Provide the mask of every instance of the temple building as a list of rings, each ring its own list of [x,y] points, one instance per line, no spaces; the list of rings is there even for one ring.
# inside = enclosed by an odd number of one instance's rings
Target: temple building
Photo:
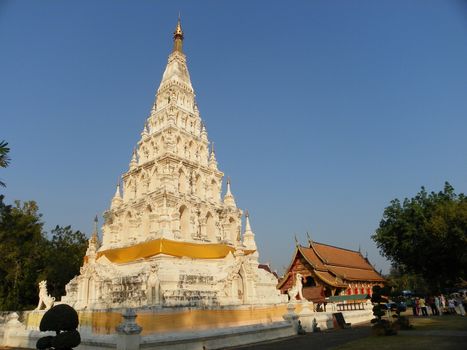
[[[286,293],[293,285],[297,274],[301,274],[303,281],[303,297],[309,301],[320,303],[324,302],[326,297],[342,295],[361,295],[362,297],[372,294],[372,287],[375,285],[381,285],[385,280],[374,268],[366,257],[363,257],[359,251],[354,251],[325,244],[315,242],[310,239],[308,248],[297,244],[292,261],[285,273],[278,286],[282,293]]]
[[[277,278],[264,268],[259,268],[258,253],[248,214],[237,207],[230,181],[226,180],[226,194],[222,195],[224,174],[218,167],[215,151],[201,118],[183,51],[184,34],[179,19],[173,37],[173,47],[152,107],[130,161],[128,170],[118,183],[109,208],[104,214],[101,244],[98,238],[96,226],[79,275],[72,279],[66,287],[66,294],[61,300],[79,309],[99,309],[121,307],[172,306],[204,306],[278,303],[285,299],[276,288]],[[246,226],[242,234],[242,218]]]

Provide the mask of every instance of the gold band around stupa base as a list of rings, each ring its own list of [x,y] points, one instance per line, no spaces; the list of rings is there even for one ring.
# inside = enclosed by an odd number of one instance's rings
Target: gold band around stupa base
[[[177,257],[185,257],[197,259],[218,259],[225,258],[230,252],[233,253],[236,251],[235,247],[225,244],[218,244],[182,242],[169,240],[161,238],[126,247],[105,250],[97,253],[97,259],[104,255],[110,261],[114,263],[127,263],[142,259],[146,259],[161,254]],[[251,254],[255,250],[245,250],[244,254]],[[84,261],[87,262],[87,256]]]

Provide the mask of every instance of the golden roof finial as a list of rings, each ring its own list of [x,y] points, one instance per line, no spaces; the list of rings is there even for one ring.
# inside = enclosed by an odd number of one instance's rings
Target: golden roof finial
[[[183,33],[181,25],[181,21],[180,12],[179,12],[177,24],[176,29],[174,33],[174,35],[181,35],[183,38]]]
[[[183,31],[181,25],[181,21],[180,12],[179,14],[176,29],[175,29],[173,37],[174,41],[174,46],[173,50],[174,52],[177,51],[182,52],[182,44],[184,37]]]

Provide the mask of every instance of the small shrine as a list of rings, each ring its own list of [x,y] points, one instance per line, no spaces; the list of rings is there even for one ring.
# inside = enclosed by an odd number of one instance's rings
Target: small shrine
[[[362,297],[372,294],[372,287],[375,285],[382,285],[386,280],[376,271],[367,258],[363,256],[360,252],[316,242],[310,240],[308,248],[297,244],[292,260],[278,286],[282,293],[286,294],[297,285],[297,275],[300,280],[299,282],[302,287],[302,295],[304,299],[318,303],[324,303],[326,297],[342,295],[361,295]]]

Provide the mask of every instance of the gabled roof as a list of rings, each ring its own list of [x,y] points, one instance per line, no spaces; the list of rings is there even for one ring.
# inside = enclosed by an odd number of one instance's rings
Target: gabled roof
[[[362,256],[360,252],[346,249],[324,244],[311,241],[310,243],[310,247],[322,260],[326,265],[331,265],[336,266],[357,268],[364,269],[369,269],[373,270],[373,268],[366,259]]]
[[[316,242],[310,241],[310,247],[297,246],[291,263],[284,277],[277,287],[280,288],[288,278],[291,272],[290,271],[296,258],[300,255],[310,264],[314,271],[314,274],[326,284],[341,288],[347,287],[347,283],[351,281],[383,282],[384,278],[376,271],[366,258],[363,257],[360,252],[350,250]]]
[[[315,264],[318,266],[323,266],[327,272],[343,280],[352,281],[368,281],[381,282],[385,280],[373,267],[366,258],[364,258],[360,252],[316,242],[310,241],[310,247],[299,247],[306,257],[318,258],[320,260]]]

